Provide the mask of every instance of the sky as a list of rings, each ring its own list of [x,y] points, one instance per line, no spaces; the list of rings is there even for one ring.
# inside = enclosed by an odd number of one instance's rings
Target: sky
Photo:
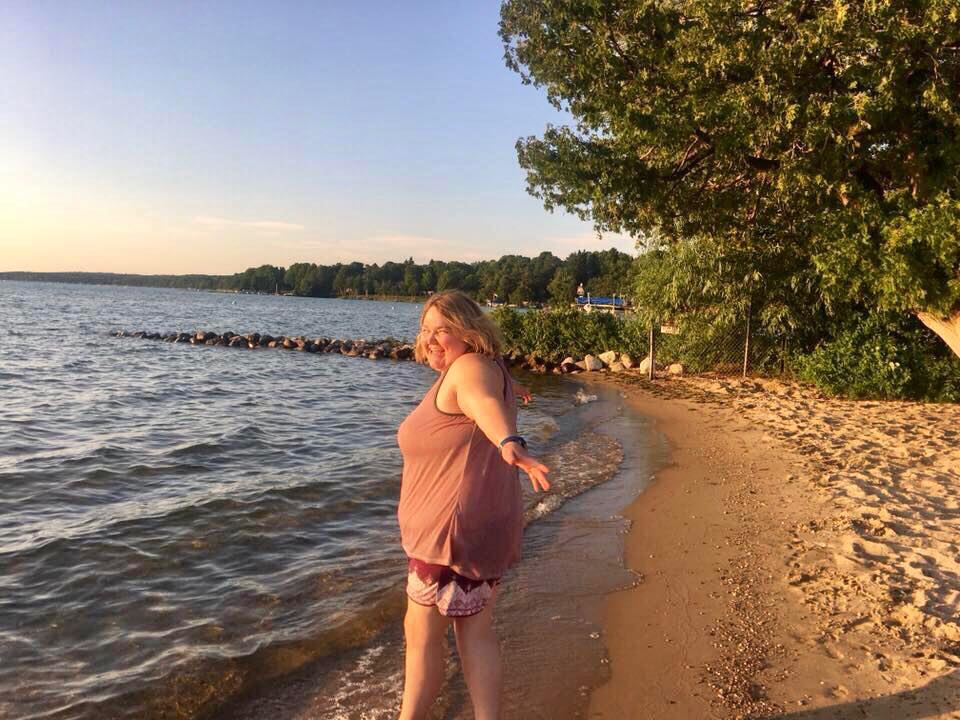
[[[493,0],[335,1],[274,2],[5,0],[0,11],[0,270],[228,274],[261,264],[364,262],[491,259],[506,254],[534,255],[547,249],[563,258],[575,250],[616,248],[633,253],[634,240],[613,234],[598,238],[591,225],[561,211],[550,213],[527,192],[514,147],[517,139],[570,120],[550,106],[541,90],[525,85],[505,66],[498,31],[499,3]]]

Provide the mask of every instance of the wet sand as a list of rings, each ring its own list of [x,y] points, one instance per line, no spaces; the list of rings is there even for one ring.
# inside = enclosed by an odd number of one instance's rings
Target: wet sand
[[[704,378],[661,379],[651,384],[636,374],[604,375],[597,380],[620,385],[632,407],[652,419],[671,446],[670,462],[625,513],[633,526],[626,539],[625,565],[645,579],[637,587],[611,594],[603,611],[603,639],[609,651],[610,681],[591,694],[589,717],[613,719],[788,718],[792,720],[960,718],[960,406],[897,402],[861,402],[826,399],[806,387],[775,381]]]

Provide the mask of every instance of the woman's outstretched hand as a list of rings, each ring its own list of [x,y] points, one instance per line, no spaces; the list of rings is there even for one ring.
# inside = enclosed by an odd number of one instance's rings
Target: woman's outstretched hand
[[[550,490],[550,484],[546,477],[549,468],[537,460],[534,456],[530,455],[522,445],[516,442],[510,442],[505,445],[501,451],[503,459],[509,464],[517,467],[525,472],[528,476],[535,492]]]

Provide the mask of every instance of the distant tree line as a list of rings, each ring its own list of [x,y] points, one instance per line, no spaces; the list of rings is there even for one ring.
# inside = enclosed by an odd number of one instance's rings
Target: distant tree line
[[[210,290],[223,289],[230,276],[219,276],[198,274],[178,275],[153,275],[118,273],[84,272],[0,272],[0,280],[10,280],[44,282],[56,282],[76,284],[158,287]]]
[[[517,255],[507,255],[498,259],[470,263],[432,260],[422,265],[410,258],[402,262],[333,264],[296,263],[288,267],[264,265],[227,276],[201,275],[149,275],[98,273],[49,273],[15,272],[0,273],[0,279],[178,288],[265,293],[278,292],[310,297],[379,296],[419,296],[446,289],[460,289],[481,300],[496,298],[509,303],[570,303],[581,283],[592,295],[631,294],[634,258],[631,254],[612,249],[603,251],[576,251],[562,260],[548,251],[531,258]]]
[[[235,278],[238,290],[259,289],[262,284],[278,283],[296,295],[322,297],[359,295],[378,296],[416,296],[447,289],[460,289],[482,300],[497,298],[510,303],[570,302],[580,282],[593,294],[629,293],[631,286],[631,273],[634,257],[614,249],[604,251],[578,251],[562,260],[548,251],[531,258],[511,254],[494,260],[469,263],[436,261],[418,265],[410,258],[403,262],[387,262],[381,265],[355,262],[330,266],[300,263],[291,266],[281,275],[282,268],[267,266],[249,269]]]

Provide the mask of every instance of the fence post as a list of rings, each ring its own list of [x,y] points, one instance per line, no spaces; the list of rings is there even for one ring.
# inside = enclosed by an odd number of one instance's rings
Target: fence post
[[[742,377],[747,378],[749,363],[750,343],[751,323],[752,301],[748,302],[746,324],[745,342],[744,349],[743,368]]]
[[[655,359],[656,355],[655,350],[655,321],[651,321],[649,336],[649,347],[648,358],[649,362],[648,373],[648,380],[654,380],[654,375]]]

